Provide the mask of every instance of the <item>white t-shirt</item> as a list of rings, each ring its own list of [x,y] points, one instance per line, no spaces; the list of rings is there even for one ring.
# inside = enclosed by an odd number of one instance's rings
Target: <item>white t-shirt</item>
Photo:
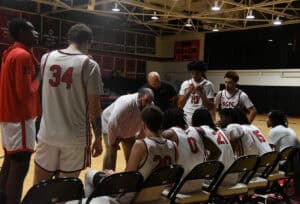
[[[38,136],[39,141],[42,141],[47,144],[59,146],[86,144],[91,135],[87,109],[88,106],[87,95],[101,95],[103,92],[103,86],[100,69],[97,63],[86,55],[82,54],[66,53],[60,50],[57,50],[43,56],[41,61],[42,67],[43,86],[42,93],[42,104],[43,112],[40,129]],[[45,63],[47,57],[46,65]]]
[[[240,156],[247,155],[261,155],[272,150],[270,146],[261,132],[258,128],[252,125],[247,125],[231,124],[226,127],[226,131],[225,132],[230,141],[234,141],[234,150],[238,157]]]
[[[250,108],[254,106],[247,94],[239,89],[235,89],[237,90],[232,94],[231,94],[225,89],[223,90],[218,92],[218,93],[215,98],[215,102],[216,106],[221,106],[221,109],[228,108],[234,108],[243,107],[247,109]]]
[[[299,142],[295,132],[293,129],[289,128],[286,127],[282,125],[278,125],[270,130],[269,137],[269,141],[268,139],[269,144],[274,145],[276,151],[280,151],[287,147],[294,146],[296,146],[298,143]]]
[[[185,104],[184,108],[183,108],[185,116],[185,119],[188,125],[191,125],[191,122],[192,116],[195,110],[203,106],[203,104],[200,96],[198,93],[194,92],[195,93],[191,93]],[[184,95],[191,84],[194,84],[195,88],[197,86],[202,86],[205,94],[208,99],[213,99],[214,97],[214,89],[213,84],[209,81],[205,79],[203,79],[200,83],[196,82],[192,79],[190,79],[185,81],[184,81],[181,86],[179,93],[179,95]]]
[[[171,141],[163,138],[151,138],[147,137],[143,139],[143,141],[147,149],[147,156],[145,160],[140,163],[138,168],[138,172],[140,172],[144,178],[145,179],[154,171],[159,168],[167,166],[171,164],[175,164],[176,160],[176,148],[175,144]]]

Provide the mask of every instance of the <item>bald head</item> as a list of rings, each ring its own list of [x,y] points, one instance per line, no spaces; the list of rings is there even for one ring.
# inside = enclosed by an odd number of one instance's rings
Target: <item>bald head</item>
[[[160,76],[158,72],[149,72],[148,75],[147,79],[148,85],[154,89],[158,89],[160,86]]]

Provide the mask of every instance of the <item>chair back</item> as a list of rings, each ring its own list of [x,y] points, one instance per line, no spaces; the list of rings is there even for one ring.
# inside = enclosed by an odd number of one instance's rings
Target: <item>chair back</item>
[[[83,185],[80,179],[76,178],[59,178],[55,179],[45,180],[37,184],[32,187],[25,196],[22,202],[22,204],[49,204],[61,202],[65,202],[71,200],[77,200],[82,199],[84,195],[83,186]]]
[[[247,155],[246,156],[242,156],[240,157],[232,163],[232,164],[225,172],[217,182],[213,190],[214,192],[217,191],[218,187],[222,184],[227,175],[237,173],[239,174],[239,182],[247,184],[250,179],[251,179],[249,175],[252,175],[256,168],[257,163],[259,155]]]
[[[88,198],[86,202],[88,204],[93,198],[101,196],[111,196],[115,197],[117,196],[121,196],[127,193],[131,193],[136,192],[140,189],[141,185],[142,185],[143,179],[142,175],[138,172],[121,172],[123,173],[118,173],[108,176],[102,180],[97,184],[96,185],[94,190],[90,196]]]
[[[287,163],[285,166],[287,167],[283,169],[281,169],[285,172],[286,176],[293,175],[296,169],[297,170],[299,168],[300,158],[300,150],[299,148],[295,146],[291,146],[284,149],[280,152],[281,157],[280,161],[286,161]]]
[[[280,155],[279,152],[275,151],[270,151],[272,152],[268,152],[260,156],[259,161],[257,167],[258,173],[256,174],[260,177],[264,178],[268,178],[268,177],[273,171],[276,167],[280,159]]]
[[[184,170],[181,166],[177,165],[171,165],[157,170],[150,174],[150,175],[145,181],[140,191],[136,196],[134,203],[141,203],[155,201],[160,199],[162,191],[168,186],[173,185],[177,185],[179,182],[181,178],[184,171]]]
[[[204,179],[207,180],[211,180],[210,184],[207,190],[210,191],[220,177],[221,174],[224,168],[224,165],[219,161],[208,161],[199,164],[194,167],[189,174],[185,176],[180,183],[176,187],[171,194],[171,200],[175,200],[176,199],[176,195],[181,189],[187,181],[194,180]],[[200,190],[201,186],[199,186]]]

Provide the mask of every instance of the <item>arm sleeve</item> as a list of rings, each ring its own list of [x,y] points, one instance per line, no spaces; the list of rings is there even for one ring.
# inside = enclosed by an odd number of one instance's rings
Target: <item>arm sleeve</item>
[[[246,109],[250,108],[254,106],[252,102],[246,93],[242,92],[241,96],[241,100],[242,104],[246,107],[244,108],[248,108]]]
[[[89,59],[87,63],[88,63],[89,70],[87,82],[87,91],[88,95],[100,95],[104,93],[103,88],[103,84],[100,69],[99,65],[93,60]]]
[[[22,100],[37,92],[39,87],[40,82],[39,81],[34,79],[35,78],[33,69],[35,68],[31,67],[34,66],[30,54],[26,53],[22,53],[17,56],[14,60],[14,69],[16,77],[16,82],[15,80],[16,86],[16,91],[18,96],[20,100]]]

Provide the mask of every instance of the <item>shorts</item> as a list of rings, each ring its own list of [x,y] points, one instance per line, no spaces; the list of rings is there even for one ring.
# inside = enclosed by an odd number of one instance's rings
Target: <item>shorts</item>
[[[41,168],[48,172],[59,172],[70,173],[79,171],[86,168],[89,165],[91,157],[90,156],[90,148],[85,145],[79,145],[59,147],[47,144],[40,141],[37,146],[35,156],[35,163]]]
[[[11,122],[2,122],[0,123],[2,139],[2,143],[4,151],[8,154],[13,154],[21,152],[34,152],[35,140],[36,134],[35,123],[35,119],[32,119],[24,121],[15,123]]]

